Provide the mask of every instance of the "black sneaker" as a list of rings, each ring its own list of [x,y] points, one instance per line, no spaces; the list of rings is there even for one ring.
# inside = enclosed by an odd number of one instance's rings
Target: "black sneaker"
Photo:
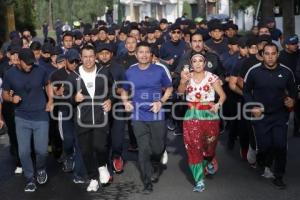
[[[153,185],[151,183],[147,183],[149,184],[144,185],[144,188],[142,192],[144,194],[151,194],[149,193],[153,192]]]
[[[78,184],[82,184],[86,183],[86,181],[83,177],[76,175],[74,175],[73,179],[73,183]]]
[[[174,131],[176,127],[173,119],[167,119],[167,127],[169,131]]]
[[[25,187],[24,190],[26,192],[35,192],[37,188],[35,183],[33,182],[28,182]]]
[[[156,166],[154,167],[153,168],[153,172],[151,178],[151,182],[153,183],[157,183],[159,179],[161,171],[160,170],[160,166]]]
[[[72,157],[65,159],[65,162],[64,160],[62,170],[67,173],[72,172],[74,170],[75,164],[75,163]]]
[[[42,171],[38,171],[37,174],[37,182],[40,184],[45,184],[46,183],[48,178],[47,174],[45,170],[40,170]]]
[[[286,184],[283,182],[282,178],[276,178],[272,180],[272,182],[274,185],[274,187],[275,185],[277,189],[281,189],[282,190],[286,188]]]

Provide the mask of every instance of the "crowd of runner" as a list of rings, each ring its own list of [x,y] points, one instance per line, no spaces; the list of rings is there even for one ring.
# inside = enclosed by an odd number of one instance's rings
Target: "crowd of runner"
[[[222,21],[215,19],[208,21],[198,18],[193,21],[183,17],[170,24],[165,18],[158,21],[149,21],[149,17],[141,23],[126,21],[119,25],[98,21],[94,25],[76,22],[73,27],[56,23],[56,39],[46,36],[42,43],[28,30],[10,32],[10,40],[2,45],[0,56],[0,82],[2,93],[0,108],[0,129],[6,128],[10,142],[10,152],[15,159],[15,174],[22,174],[25,178],[25,192],[34,192],[39,184],[45,184],[48,179],[46,162],[49,151],[62,165],[62,170],[67,173],[73,173],[73,183],[87,185],[86,192],[96,192],[101,185],[113,184],[113,174],[121,174],[124,170],[123,152],[127,150],[137,153],[144,194],[153,192],[153,184],[159,181],[163,165],[167,165],[167,132],[182,138],[187,154],[187,160],[195,183],[193,188],[193,192],[202,192],[205,188],[205,177],[214,175],[219,167],[216,155],[216,150],[220,133],[227,134],[227,148],[232,151],[238,140],[241,158],[266,178],[270,179],[277,188],[283,189],[287,186],[283,180],[287,159],[287,134],[290,114],[293,113],[294,135],[299,137],[299,123],[300,118],[298,86],[300,79],[300,54],[297,35],[283,36],[281,31],[277,29],[274,18],[265,18],[247,34],[239,35],[239,27],[231,21]],[[128,149],[124,149],[125,137],[127,133],[129,137]]]

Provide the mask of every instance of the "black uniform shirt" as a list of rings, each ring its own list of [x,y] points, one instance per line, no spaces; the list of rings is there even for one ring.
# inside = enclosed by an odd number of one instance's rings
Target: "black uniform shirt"
[[[288,96],[295,99],[297,94],[296,89],[295,79],[292,71],[287,67],[279,63],[275,69],[269,69],[260,63],[251,67],[245,76],[244,80],[245,82],[243,90],[244,98],[246,103],[250,103],[257,102],[261,103],[264,107],[264,114],[276,114],[287,113],[287,110],[284,104],[284,99]]]

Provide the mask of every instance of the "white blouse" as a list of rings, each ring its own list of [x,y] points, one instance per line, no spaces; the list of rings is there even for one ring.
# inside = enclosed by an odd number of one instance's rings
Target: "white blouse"
[[[202,102],[200,103],[209,102],[213,102],[215,99],[215,91],[212,85],[214,83],[219,79],[217,75],[210,73],[212,72],[205,71],[205,76],[203,80],[200,83],[196,83],[193,79],[192,77],[189,82],[189,83],[186,88],[186,100],[189,102]]]

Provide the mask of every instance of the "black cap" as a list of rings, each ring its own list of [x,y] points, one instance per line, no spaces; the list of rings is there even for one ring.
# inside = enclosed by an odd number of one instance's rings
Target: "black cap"
[[[264,42],[268,42],[268,43],[272,42],[272,37],[269,35],[263,34],[265,35],[260,35],[258,38],[258,43]]]
[[[15,38],[20,39],[20,35],[18,31],[13,31],[9,33],[9,37],[11,41],[12,40]]]
[[[102,31],[106,32],[107,33],[108,32],[108,28],[104,26],[103,26],[99,28],[99,32]]]
[[[164,18],[160,20],[160,23],[164,23],[167,24],[168,23],[167,19]]]
[[[109,34],[107,35],[115,35],[115,29],[113,28],[109,28],[107,33]]]
[[[86,29],[83,31],[83,35],[90,35],[91,34],[91,30],[90,29]]]
[[[108,50],[108,51],[112,52],[112,46],[108,43],[100,43],[102,44],[98,44],[96,47],[96,52],[98,53],[104,50]]]
[[[35,61],[35,57],[33,51],[29,48],[24,48],[20,50],[19,55],[19,59],[23,61],[28,65],[30,65],[34,64]]]
[[[173,24],[172,24],[170,28],[171,31],[177,30],[175,29],[181,30],[179,24],[175,24],[177,23]]]
[[[154,56],[159,58],[160,54],[159,56],[159,49],[157,45],[152,44],[151,46],[150,44],[151,52]]]
[[[119,35],[121,33],[128,34],[128,29],[125,27],[121,27],[120,32],[119,30]]]
[[[212,31],[217,29],[222,30],[224,30],[224,26],[219,22],[215,21],[213,22],[208,24],[209,31]]]
[[[180,25],[189,25],[190,24],[189,20],[185,19],[181,20],[180,21]]]
[[[9,54],[19,53],[22,47],[19,45],[12,45],[12,44],[8,46],[7,51],[11,53]]]
[[[63,53],[63,50],[58,46],[56,46],[52,48],[51,55],[58,55]]]
[[[91,30],[91,35],[97,35],[99,32],[100,31],[96,28],[95,28]]]
[[[189,27],[187,28],[192,29],[197,29],[196,24],[194,22],[190,22]]]
[[[56,63],[59,63],[65,60],[66,58],[67,57],[63,54],[59,54],[58,56],[57,54]]]
[[[30,46],[30,47],[33,51],[37,50],[41,50],[42,45],[41,44],[39,41],[33,41]]]
[[[65,31],[63,34],[62,38],[67,37],[65,36],[69,36],[73,37],[73,35],[74,37],[73,32],[69,31]]]
[[[190,30],[187,28],[185,30],[184,28],[182,32],[184,32],[182,33],[186,35],[187,34],[191,34]]]
[[[228,38],[228,44],[233,45],[237,45],[238,43],[238,38],[236,37],[230,37],[232,38]]]
[[[46,43],[44,44],[43,44],[42,48],[42,52],[45,53],[51,53],[53,49],[53,47],[50,43]]]
[[[297,35],[292,35],[287,37],[286,37],[284,41],[284,44],[289,45],[294,45],[298,44],[299,40]]]
[[[226,24],[225,27],[226,30],[230,29],[230,28],[234,30],[238,30],[238,26],[237,25],[230,22]]]
[[[244,37],[240,37],[238,40],[238,44],[240,48],[244,48],[247,47],[247,39],[244,35]]]
[[[273,17],[266,17],[264,21],[266,24],[275,22],[275,18]]]
[[[251,47],[253,45],[257,45],[258,43],[258,38],[255,36],[250,36],[247,38],[247,42],[246,42],[248,47]]]
[[[157,30],[161,31],[160,27],[158,26],[154,26],[154,30],[156,31]]]
[[[73,33],[75,40],[79,40],[83,38],[83,33],[80,32],[80,31],[76,31]]]
[[[155,32],[155,28],[153,27],[148,27],[147,29],[147,33],[154,33]]]
[[[80,57],[79,53],[76,49],[72,48],[73,49],[70,49],[66,52],[65,57],[68,61],[72,62],[72,61],[76,60],[80,61]]]

